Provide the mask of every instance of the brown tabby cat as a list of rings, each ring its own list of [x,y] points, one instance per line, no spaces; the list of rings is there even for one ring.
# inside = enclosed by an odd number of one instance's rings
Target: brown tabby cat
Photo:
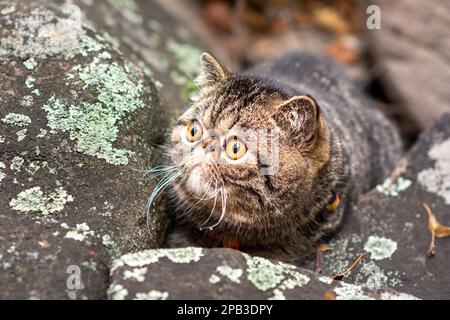
[[[242,73],[232,73],[206,52],[201,58],[202,70],[199,80],[200,95],[197,101],[179,118],[173,131],[170,146],[172,162],[170,179],[164,180],[171,186],[166,194],[174,226],[166,244],[171,247],[194,245],[203,246],[221,246],[235,248],[249,253],[296,263],[314,251],[315,244],[326,234],[336,229],[341,221],[347,204],[359,194],[368,190],[387,175],[400,154],[400,141],[397,133],[381,112],[346,80],[341,70],[327,59],[311,55],[292,53],[271,60],[255,69]]]

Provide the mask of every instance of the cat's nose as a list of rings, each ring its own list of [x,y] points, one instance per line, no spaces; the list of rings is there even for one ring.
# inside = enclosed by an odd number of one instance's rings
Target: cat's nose
[[[210,136],[202,140],[201,144],[204,149],[206,149],[208,146],[208,149],[213,148],[215,147],[215,143],[216,137],[214,136]],[[210,150],[213,151],[215,150]]]

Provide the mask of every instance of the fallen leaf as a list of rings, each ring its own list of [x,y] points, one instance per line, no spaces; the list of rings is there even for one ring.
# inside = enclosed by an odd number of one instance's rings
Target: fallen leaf
[[[323,299],[324,300],[335,300],[335,296],[333,292],[332,291],[328,291],[324,294]]]
[[[437,220],[430,207],[426,203],[422,203],[422,205],[426,211],[428,215],[428,227],[431,233],[431,241],[429,246],[428,253],[431,257],[435,255],[435,238],[449,237],[450,235],[450,227],[446,226],[442,224]]]
[[[315,10],[313,14],[315,22],[320,26],[331,31],[338,33],[347,33],[350,28],[348,24],[337,12],[330,8],[322,7],[324,8],[319,8]]]
[[[330,245],[326,244],[319,244],[317,249],[318,249],[319,252],[324,252],[331,251],[332,249],[332,247]]]
[[[359,254],[355,261],[351,264],[349,268],[343,272],[337,275],[330,276],[331,279],[338,281],[342,281],[344,277],[349,275],[351,272],[356,266],[367,254],[368,253],[362,253],[364,254]]]
[[[326,47],[326,53],[332,58],[338,62],[345,64],[349,64],[354,62],[359,59],[359,53],[356,49],[351,47],[347,45],[345,41],[341,38],[333,42]]]

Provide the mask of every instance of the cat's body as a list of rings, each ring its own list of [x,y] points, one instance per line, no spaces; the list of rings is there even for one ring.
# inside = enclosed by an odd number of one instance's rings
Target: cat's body
[[[323,235],[336,229],[342,219],[346,206],[360,194],[369,190],[389,173],[400,154],[400,141],[396,130],[379,110],[347,80],[340,68],[327,59],[306,54],[291,53],[271,60],[244,73],[232,74],[209,56],[203,58],[203,84],[206,88],[198,102],[181,117],[172,137],[172,148],[179,149],[179,136],[187,122],[195,120],[202,132],[216,127],[223,132],[236,126],[240,128],[272,127],[280,129],[279,169],[274,175],[260,175],[261,164],[241,164],[230,161],[210,167],[206,162],[199,165],[184,165],[184,172],[169,192],[168,201],[175,228],[169,236],[168,246],[232,246],[250,253],[286,261],[296,262],[313,252],[314,247]],[[204,185],[220,183],[226,189],[227,205],[224,215],[220,219],[222,204],[205,199],[201,200],[203,193],[214,196]],[[326,210],[327,203],[336,199],[337,194],[342,202],[335,210]],[[245,151],[251,157],[252,142],[247,144]],[[207,150],[192,144],[192,150]],[[228,145],[224,145],[224,152],[229,153]],[[210,223],[204,224],[211,212]],[[213,231],[207,230],[209,225],[214,225]],[[191,191],[197,194],[193,199],[190,195]],[[273,156],[269,151],[265,156]],[[216,147],[222,147],[220,142]]]

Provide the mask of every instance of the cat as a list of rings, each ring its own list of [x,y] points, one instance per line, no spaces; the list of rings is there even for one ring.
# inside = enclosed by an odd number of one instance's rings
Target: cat
[[[198,246],[235,248],[251,254],[298,264],[311,254],[323,237],[331,234],[339,227],[349,203],[356,200],[358,195],[368,191],[390,172],[402,152],[400,139],[396,129],[376,106],[346,78],[342,69],[326,57],[294,52],[274,58],[247,71],[232,73],[208,52],[201,55],[201,71],[198,81],[200,89],[198,99],[178,119],[173,130],[168,148],[171,162],[166,168],[166,177],[152,196],[152,201],[161,189],[167,186],[164,196],[173,225],[166,243],[167,247]]]

